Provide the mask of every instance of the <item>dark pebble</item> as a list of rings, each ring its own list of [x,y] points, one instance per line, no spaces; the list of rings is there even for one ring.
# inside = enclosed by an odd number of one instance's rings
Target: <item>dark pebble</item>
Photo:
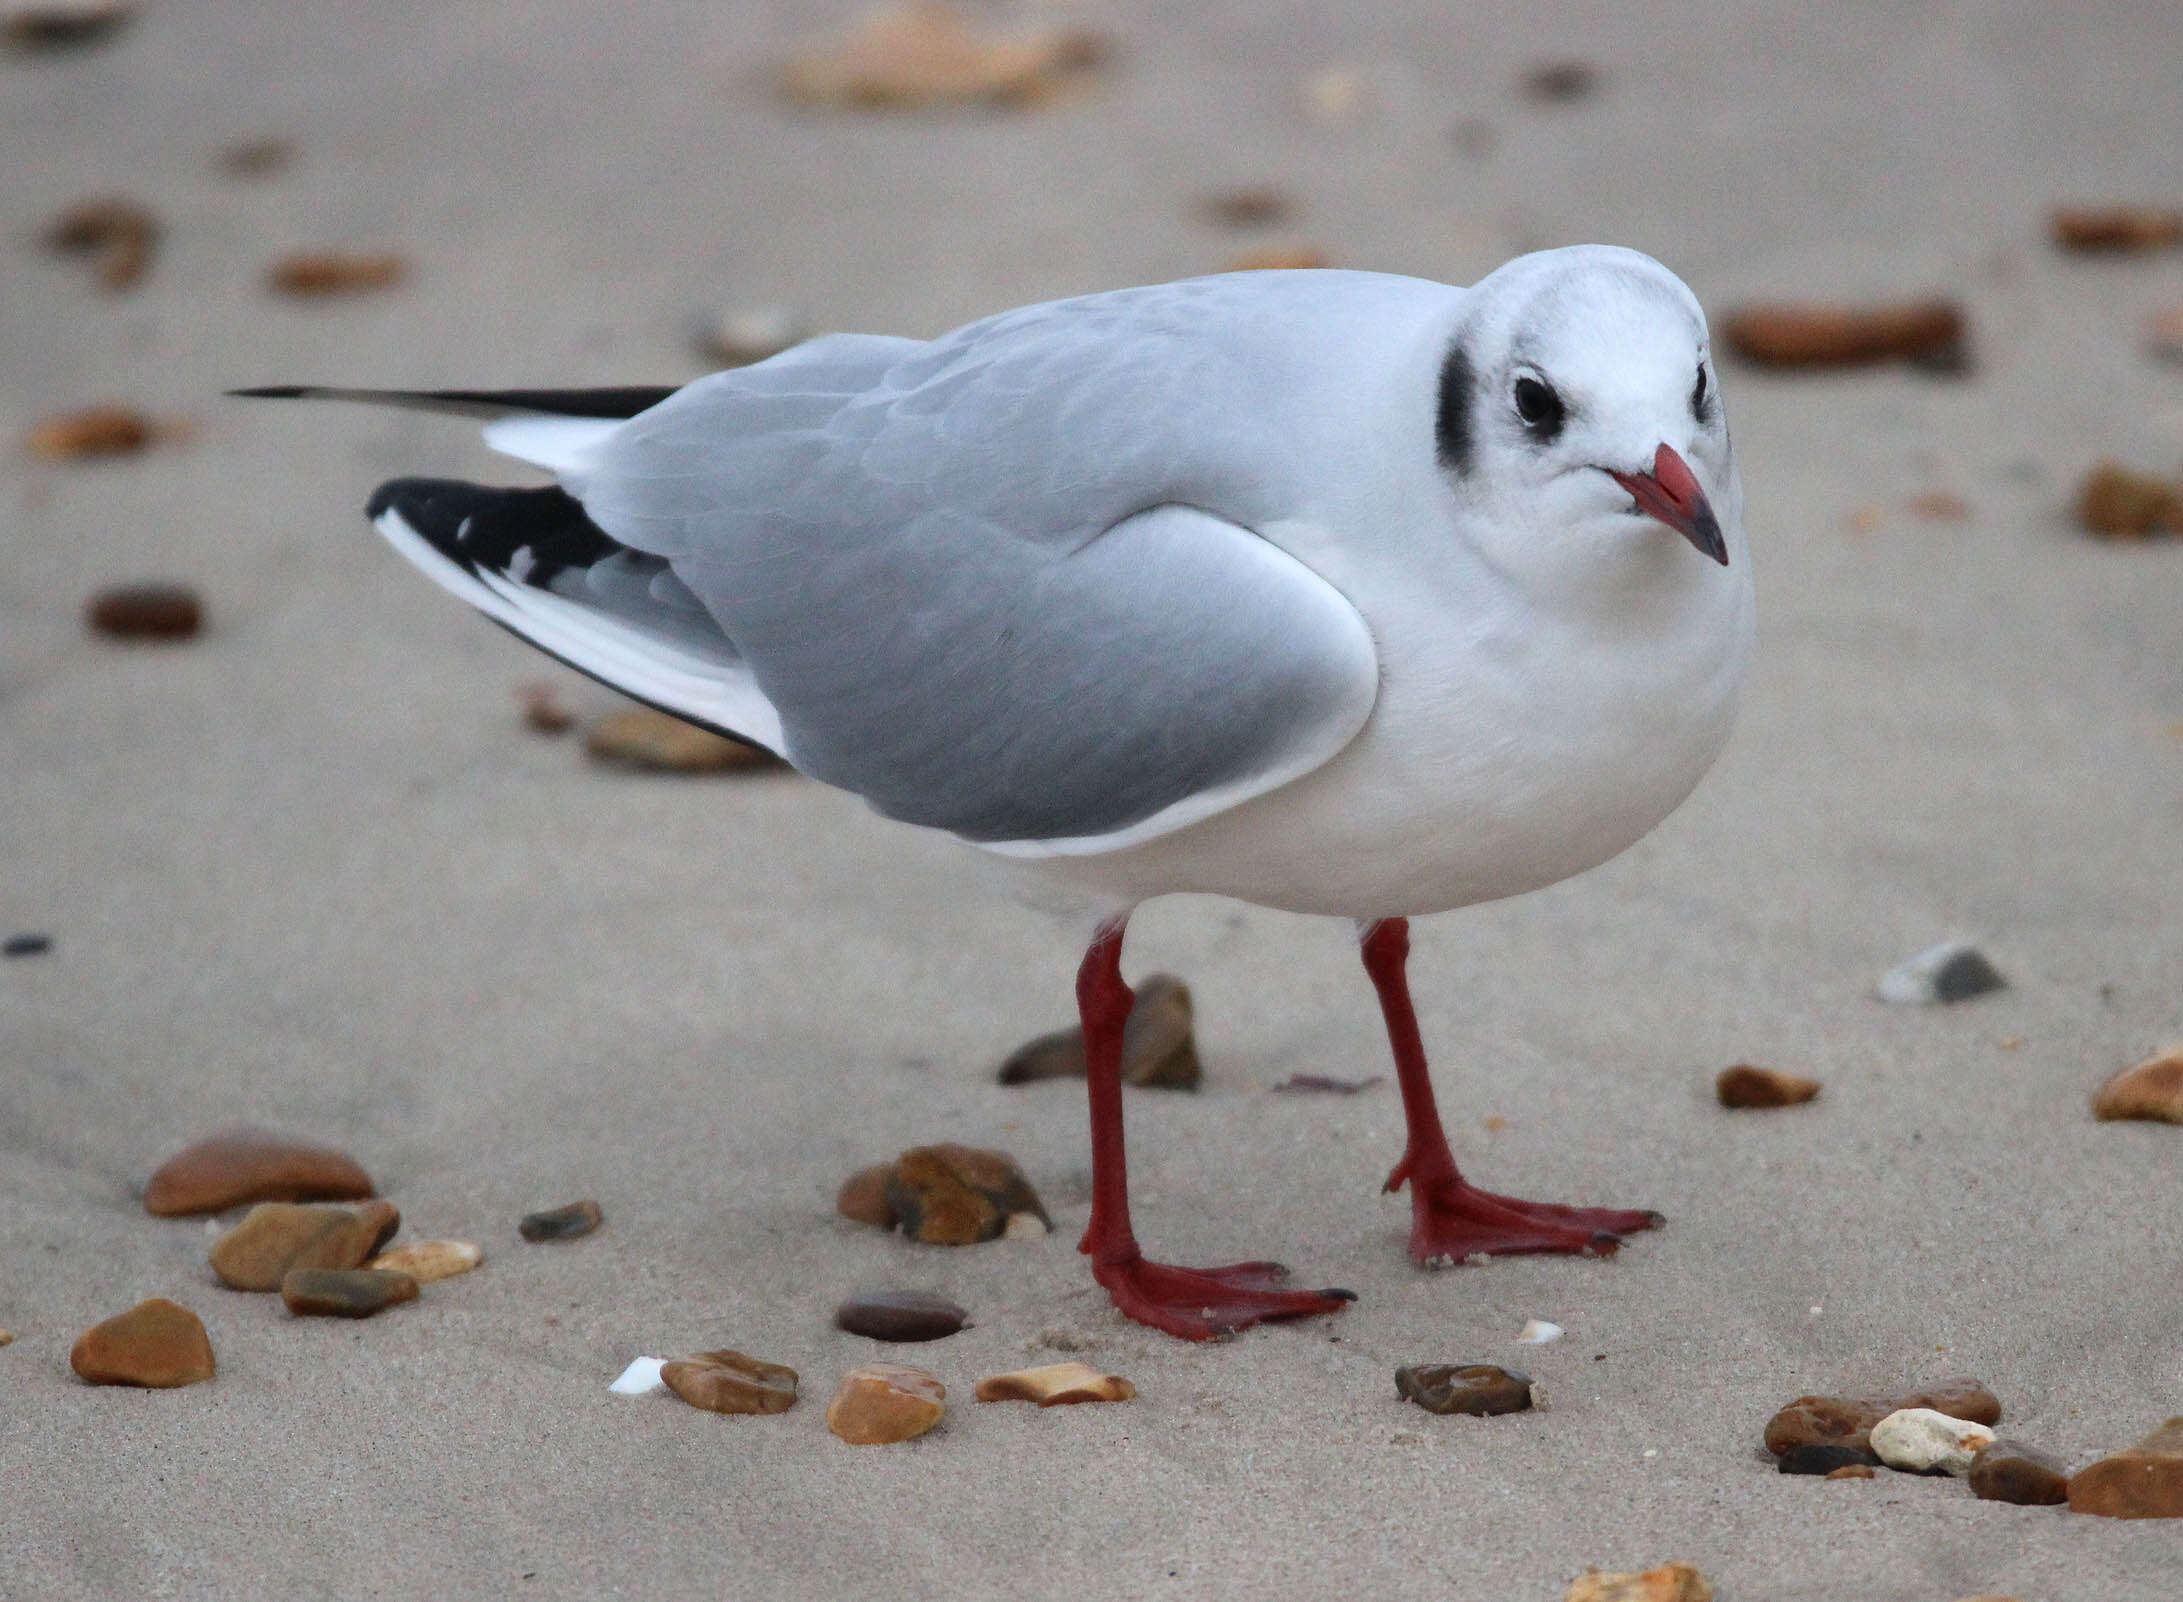
[[[12,958],[43,954],[51,949],[52,941],[50,935],[26,932],[7,937],[4,941],[0,941],[0,956]]]
[[[1794,1447],[1780,1456],[1778,1471],[1784,1474],[1823,1476],[1841,1468],[1852,1466],[1876,1466],[1880,1460],[1869,1451],[1836,1444],[1807,1444]]]
[[[1497,1415],[1530,1409],[1532,1402],[1530,1377],[1493,1365],[1423,1365],[1398,1368],[1394,1376],[1398,1395],[1435,1414]]]
[[[1600,80],[1599,70],[1582,61],[1567,60],[1537,65],[1525,75],[1523,86],[1527,96],[1536,101],[1548,103],[1569,103],[1588,98],[1597,90]]]
[[[281,1281],[280,1290],[284,1304],[293,1315],[368,1318],[387,1307],[418,1298],[418,1283],[411,1275],[387,1270],[298,1268],[289,1271]]]
[[[202,626],[203,608],[195,592],[183,586],[169,583],[139,583],[108,588],[94,595],[86,607],[86,620],[92,631],[115,638],[178,640],[194,636]]]
[[[2004,1438],[1994,1441],[1977,1454],[1966,1480],[1977,1498],[2021,1505],[2059,1505],[2068,1502],[2068,1476],[2061,1462],[2053,1456],[2022,1443]]]
[[[937,1294],[913,1291],[859,1293],[840,1304],[833,1317],[836,1327],[846,1332],[888,1342],[924,1342],[948,1337],[965,1328],[969,1317],[963,1308]]]
[[[595,1231],[603,1221],[603,1212],[595,1200],[586,1199],[560,1207],[528,1214],[519,1221],[519,1233],[525,1241],[542,1242],[576,1239]]]

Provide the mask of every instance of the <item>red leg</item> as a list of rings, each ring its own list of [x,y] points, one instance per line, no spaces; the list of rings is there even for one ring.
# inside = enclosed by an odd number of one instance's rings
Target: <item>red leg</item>
[[[1412,1258],[1423,1266],[1449,1266],[1476,1254],[1551,1253],[1612,1254],[1625,1234],[1660,1225],[1661,1214],[1645,1210],[1590,1208],[1524,1201],[1479,1190],[1460,1176],[1440,1122],[1405,973],[1409,948],[1407,919],[1395,918],[1372,924],[1363,938],[1363,960],[1381,1001],[1401,1088],[1408,1131],[1406,1150],[1385,1184],[1390,1192],[1409,1182],[1413,1198]]]
[[[1086,1043],[1093,1166],[1093,1207],[1080,1249],[1092,1257],[1094,1275],[1125,1316],[1185,1339],[1206,1340],[1262,1321],[1336,1312],[1354,1295],[1344,1290],[1301,1291],[1285,1288],[1289,1272],[1277,1262],[1253,1262],[1208,1269],[1175,1268],[1145,1260],[1134,1237],[1129,1216],[1121,1086],[1122,1033],[1135,998],[1118,968],[1126,920],[1118,919],[1100,929],[1079,971],[1078,1000]]]

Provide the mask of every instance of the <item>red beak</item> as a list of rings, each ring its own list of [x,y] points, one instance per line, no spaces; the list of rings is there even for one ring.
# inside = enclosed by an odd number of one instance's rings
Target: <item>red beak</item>
[[[1632,497],[1636,509],[1682,534],[1701,552],[1726,567],[1730,560],[1720,526],[1699,483],[1683,458],[1664,442],[1658,448],[1652,473],[1629,474],[1609,469],[1610,474]]]

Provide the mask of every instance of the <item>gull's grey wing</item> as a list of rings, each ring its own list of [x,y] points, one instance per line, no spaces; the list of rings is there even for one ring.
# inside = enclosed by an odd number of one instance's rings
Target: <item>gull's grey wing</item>
[[[616,430],[567,484],[599,527],[627,546],[662,557],[717,623],[778,715],[785,756],[810,774],[863,795],[885,814],[1024,851],[1097,851],[1152,837],[1289,781],[1330,758],[1363,726],[1377,692],[1377,657],[1365,623],[1339,591],[1252,528],[1295,513],[1283,494],[1285,402],[1307,357],[1279,336],[1284,320],[1309,311],[1272,294],[1277,274],[1160,286],[1015,311],[929,343],[835,336],[766,363],[706,378]]]

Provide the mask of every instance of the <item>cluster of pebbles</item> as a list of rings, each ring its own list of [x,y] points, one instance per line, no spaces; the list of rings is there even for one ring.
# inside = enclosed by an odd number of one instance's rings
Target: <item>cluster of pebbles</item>
[[[241,1221],[217,1235],[208,1252],[209,1265],[222,1286],[240,1292],[278,1293],[292,1315],[364,1318],[419,1297],[420,1287],[469,1272],[485,1260],[481,1246],[467,1240],[431,1237],[389,1246],[402,1221],[395,1205],[379,1197],[368,1173],[351,1156],[329,1147],[246,1127],[227,1130],[189,1146],[161,1165],[146,1184],[143,1205],[155,1217],[213,1216],[248,1206]],[[85,1331],[71,1351],[71,1367],[88,1383],[170,1388],[213,1379],[217,1363],[204,1324],[193,1310],[166,1297],[154,1297]],[[603,1219],[597,1203],[587,1200],[523,1218],[518,1232],[529,1241],[566,1240],[592,1232]]]
[[[1880,1397],[1802,1396],[1783,1407],[1767,1422],[1762,1442],[1783,1473],[1839,1479],[1873,1478],[1882,1466],[1904,1474],[1964,1479],[1977,1498],[2023,1505],[2066,1506],[2077,1512],[2120,1518],[2183,1518],[2183,1417],[2170,1418],[2134,1446],[2108,1454],[2071,1474],[2059,1459],[2033,1444],[1996,1434],[2003,1412],[2001,1401],[1979,1381],[1960,1377],[1920,1390]]]

